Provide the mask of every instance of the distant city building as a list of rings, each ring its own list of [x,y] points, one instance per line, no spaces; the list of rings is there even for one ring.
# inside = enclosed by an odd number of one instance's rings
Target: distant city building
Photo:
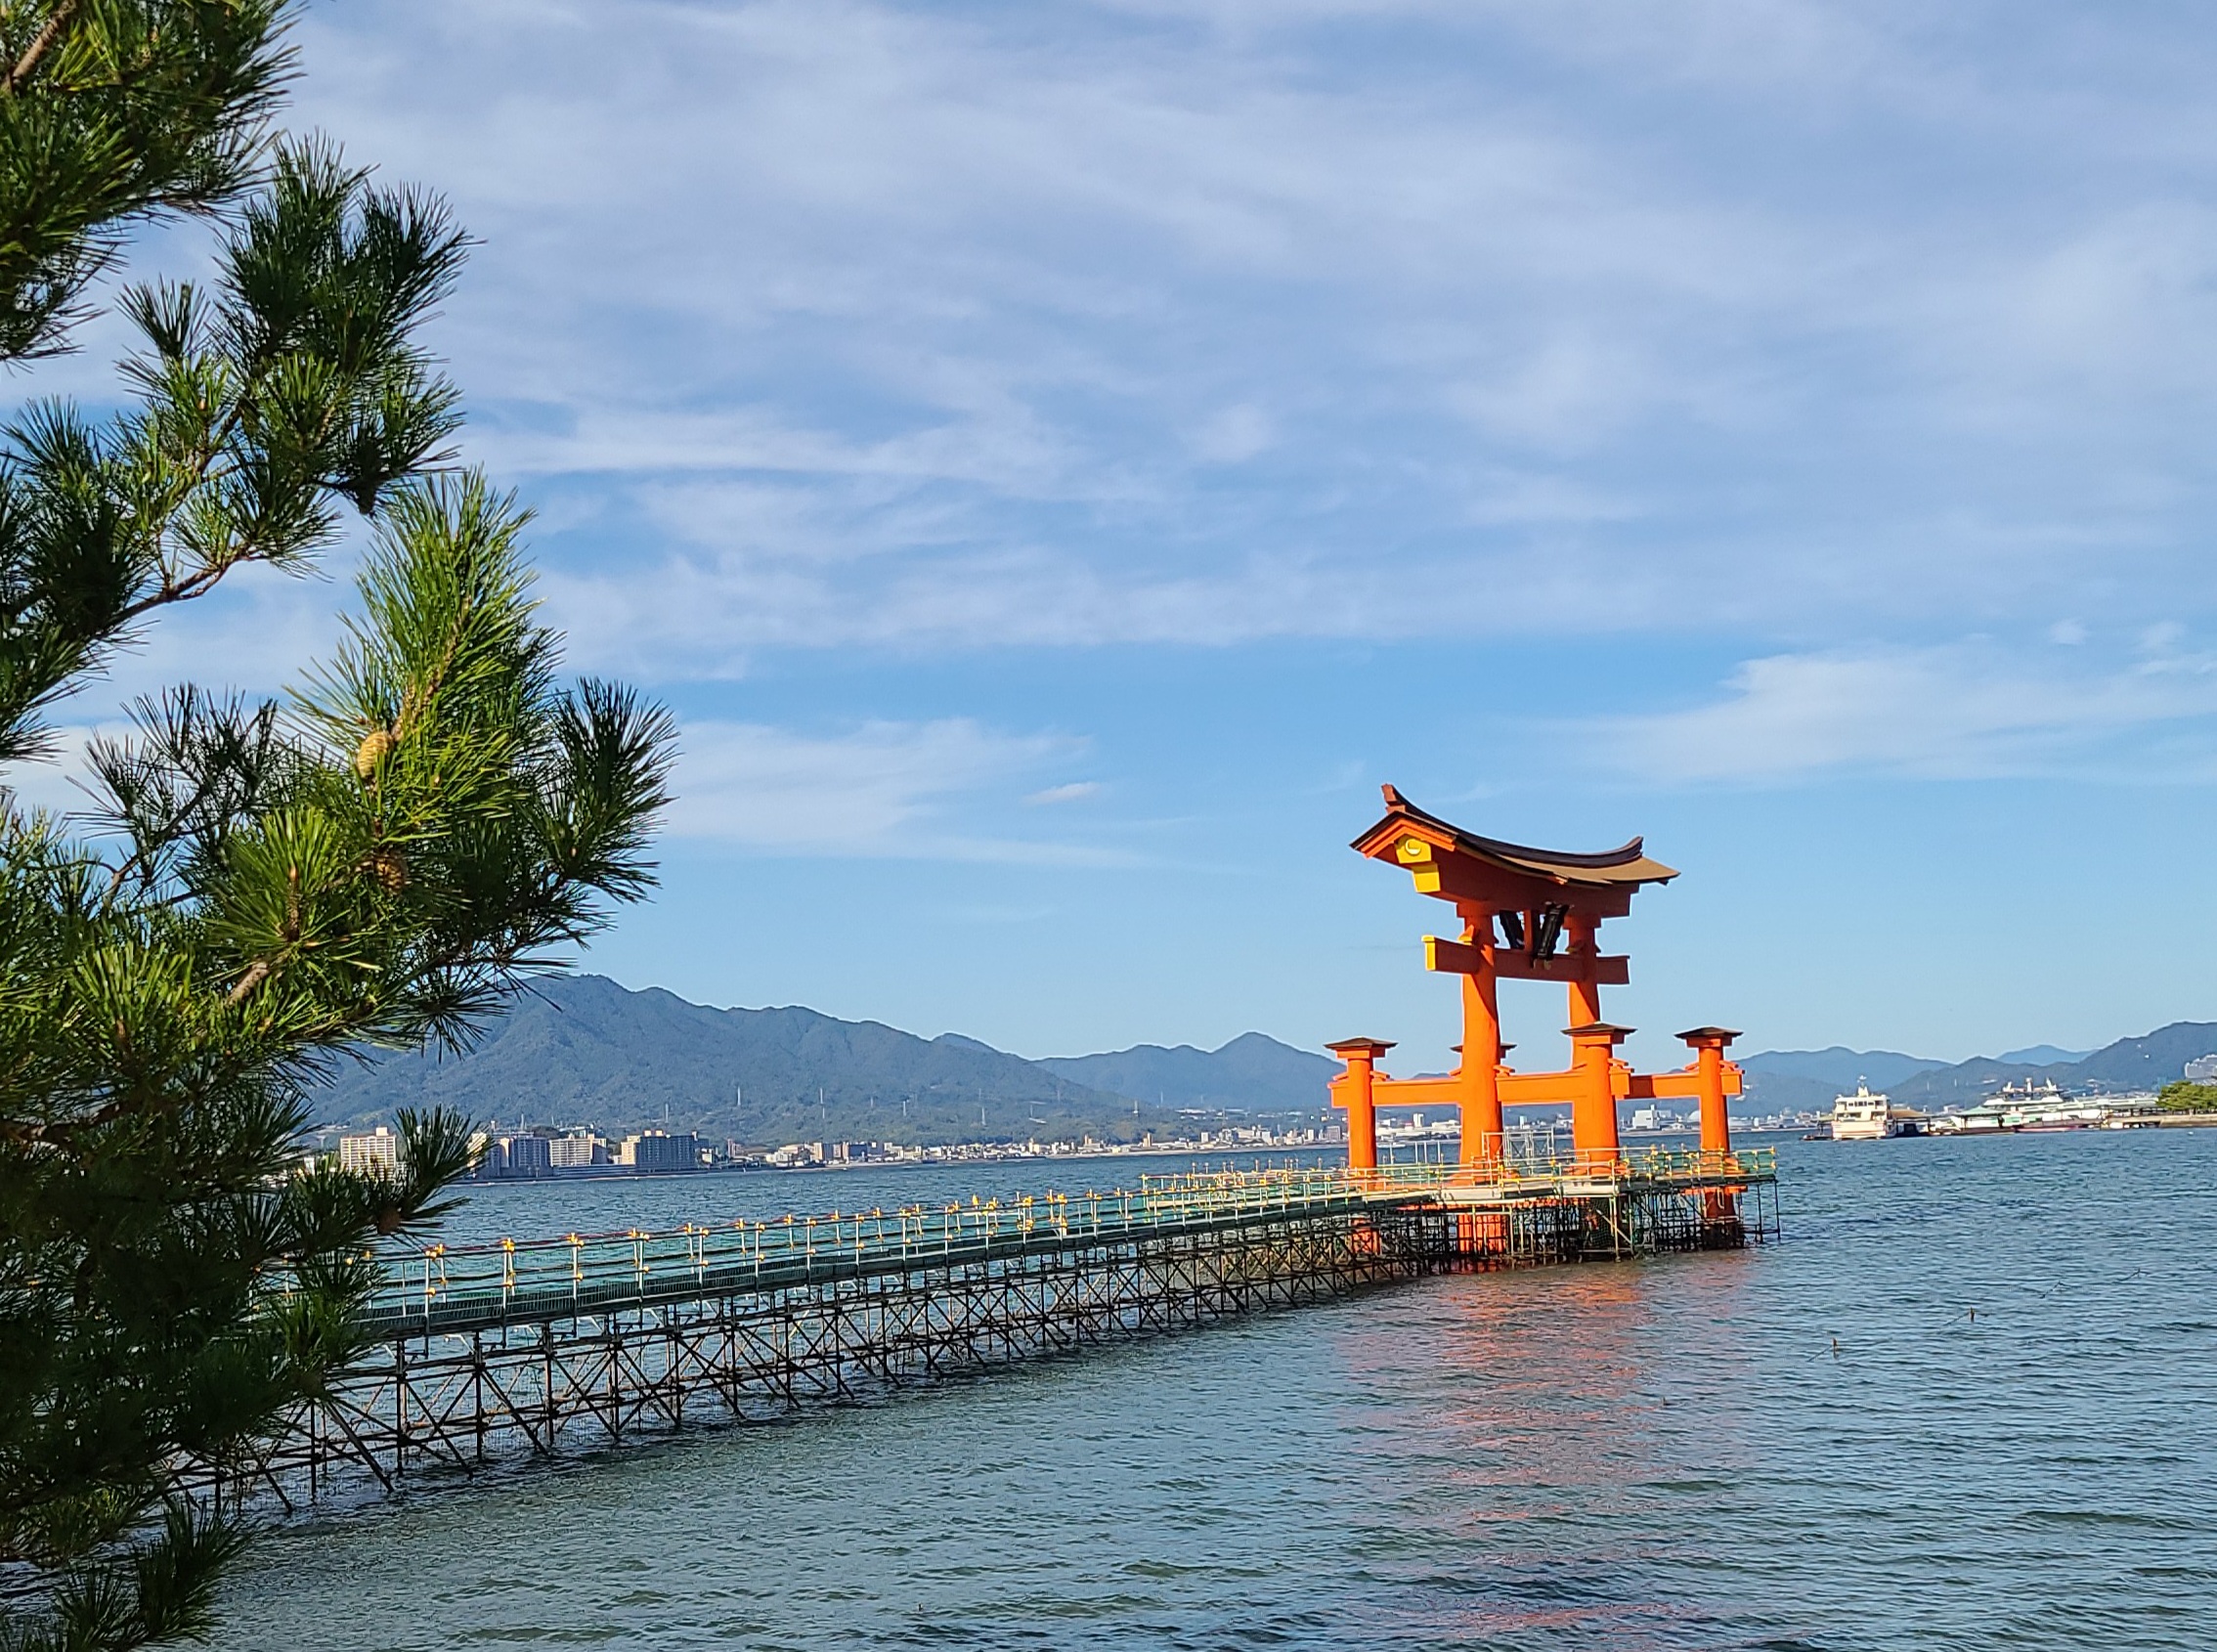
[[[618,1162],[644,1174],[698,1169],[700,1164],[700,1143],[695,1133],[671,1134],[660,1131],[647,1131],[626,1138],[619,1152]]]
[[[2184,1076],[2188,1081],[2203,1083],[2217,1081],[2217,1054],[2210,1054],[2188,1062],[2185,1065]]]
[[[371,1132],[343,1134],[338,1140],[338,1166],[345,1171],[374,1173],[392,1173],[398,1170],[400,1139],[386,1126],[379,1125]]]
[[[585,1168],[605,1160],[605,1154],[595,1151],[602,1148],[598,1138],[590,1132],[580,1132],[554,1138],[547,1142],[548,1168],[552,1170],[571,1170]]]
[[[545,1175],[550,1168],[550,1142],[545,1138],[534,1135],[520,1135],[500,1138],[489,1150],[487,1162],[482,1167],[487,1174],[513,1178],[532,1178]]]

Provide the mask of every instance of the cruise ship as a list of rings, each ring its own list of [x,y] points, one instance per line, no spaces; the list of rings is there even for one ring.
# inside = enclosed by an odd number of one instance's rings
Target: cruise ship
[[[2135,1095],[2108,1098],[2073,1097],[2050,1080],[2036,1088],[2028,1078],[2021,1084],[2005,1083],[1995,1094],[1968,1109],[1944,1115],[1934,1124],[1939,1133],[1988,1134],[2075,1129],[2105,1126],[2123,1128],[2153,1119],[2152,1098]]]
[[[1855,1095],[1837,1097],[1831,1117],[1831,1136],[1834,1141],[1876,1140],[1916,1133],[1917,1121],[1913,1116],[1894,1112],[1888,1095],[1870,1093],[1865,1082],[1859,1081]]]

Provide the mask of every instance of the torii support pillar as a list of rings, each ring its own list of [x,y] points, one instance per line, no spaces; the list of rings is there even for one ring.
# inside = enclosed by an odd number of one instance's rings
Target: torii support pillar
[[[1705,1153],[1728,1154],[1731,1149],[1724,1078],[1724,1051],[1740,1035],[1736,1030],[1705,1025],[1676,1034],[1693,1051],[1698,1089],[1701,1151]]]
[[[1581,1168],[1609,1168],[1622,1157],[1618,1125],[1615,1047],[1634,1029],[1595,1021],[1564,1029],[1573,1043],[1573,1140],[1575,1156]]]
[[[1700,1147],[1705,1159],[1714,1154],[1720,1161],[1728,1159],[1731,1149],[1724,1079],[1725,1050],[1740,1034],[1736,1030],[1707,1025],[1677,1034],[1693,1052],[1700,1111]],[[1704,1194],[1705,1219],[1715,1227],[1737,1223],[1737,1191],[1724,1188]]]
[[[1348,1165],[1350,1170],[1375,1172],[1378,1162],[1375,1115],[1372,1087],[1375,1061],[1394,1046],[1391,1041],[1354,1038],[1326,1046],[1345,1063],[1346,1071],[1331,1083],[1333,1105],[1345,1109],[1348,1115]]]

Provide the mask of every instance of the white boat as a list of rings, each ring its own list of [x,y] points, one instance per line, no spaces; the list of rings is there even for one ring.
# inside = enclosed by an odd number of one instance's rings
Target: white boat
[[[1888,1096],[1869,1092],[1866,1083],[1859,1081],[1855,1095],[1837,1097],[1831,1117],[1831,1134],[1834,1141],[1883,1139],[1912,1133],[1912,1120],[1906,1116],[1896,1116]]]
[[[2006,1083],[1993,1095],[1951,1117],[1950,1133],[1986,1134],[2076,1129],[2105,1125],[2115,1115],[2140,1113],[2137,1097],[2120,1097],[2108,1101],[2092,1097],[2072,1097],[2050,1079],[2037,1087],[2028,1079],[2021,1084]]]

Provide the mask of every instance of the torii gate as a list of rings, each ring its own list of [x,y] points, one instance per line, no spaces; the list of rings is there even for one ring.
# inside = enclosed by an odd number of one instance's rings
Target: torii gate
[[[1638,837],[1616,850],[1589,854],[1539,850],[1473,835],[1416,807],[1386,784],[1386,814],[1351,846],[1371,858],[1409,869],[1418,891],[1453,903],[1463,927],[1460,939],[1425,938],[1427,969],[1461,976],[1464,1034],[1457,1070],[1444,1077],[1390,1079],[1375,1069],[1391,1042],[1356,1038],[1327,1046],[1346,1065],[1331,1087],[1334,1106],[1347,1109],[1350,1169],[1377,1168],[1375,1109],[1380,1106],[1455,1106],[1462,1118],[1460,1161],[1468,1167],[1501,1163],[1504,1105],[1569,1103],[1577,1162],[1598,1170],[1621,1158],[1616,1104],[1627,1099],[1698,1098],[1703,1153],[1729,1153],[1727,1099],[1742,1093],[1742,1071],[1723,1055],[1738,1032],[1707,1025],[1679,1033],[1694,1057],[1685,1069],[1638,1075],[1614,1051],[1632,1029],[1602,1021],[1599,987],[1629,982],[1629,958],[1600,954],[1595,935],[1602,920],[1627,915],[1639,888],[1672,880],[1677,872],[1646,856]],[[1566,984],[1573,1065],[1562,1072],[1519,1073],[1507,1066],[1500,1032],[1497,982],[1501,979],[1556,980]]]

